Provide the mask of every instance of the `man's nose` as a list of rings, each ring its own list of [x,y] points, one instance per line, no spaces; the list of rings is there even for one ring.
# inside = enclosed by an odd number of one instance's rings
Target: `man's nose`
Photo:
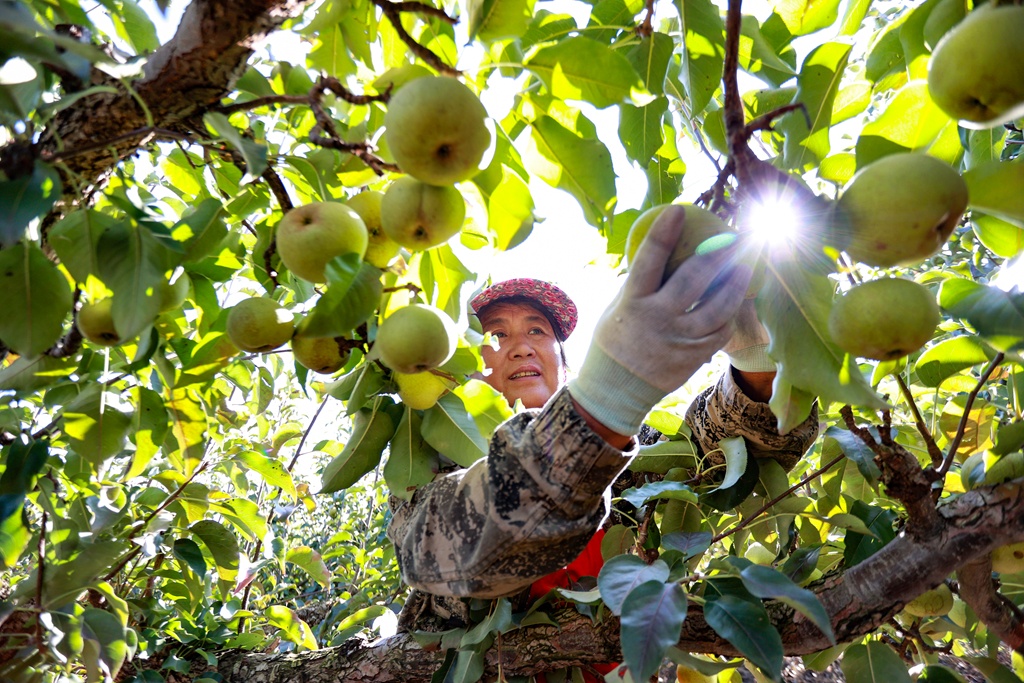
[[[535,351],[529,341],[528,337],[523,336],[515,339],[510,347],[509,352],[510,356],[514,358],[531,357],[535,355]]]

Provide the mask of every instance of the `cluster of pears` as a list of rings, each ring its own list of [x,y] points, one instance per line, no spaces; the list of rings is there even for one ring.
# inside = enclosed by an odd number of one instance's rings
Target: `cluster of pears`
[[[997,126],[1024,115],[1024,23],[1024,7],[1017,4],[998,5],[992,1],[982,4],[963,19],[964,2],[948,0],[935,6],[928,23],[953,25],[935,45],[930,62],[927,79],[931,98],[947,114],[960,120],[965,127],[982,128]]]
[[[379,326],[374,344],[374,351],[382,363],[393,371],[393,378],[397,386],[399,396],[408,407],[415,409],[426,409],[432,407],[442,395],[451,388],[446,379],[434,371],[449,360],[457,349],[458,331],[454,323],[448,315],[435,307],[423,304],[410,304],[391,313]]]
[[[455,183],[468,180],[480,172],[482,162],[492,142],[486,111],[477,96],[462,82],[447,76],[424,76],[406,83],[391,98],[384,120],[386,143],[399,167],[407,175],[393,182],[385,192],[381,208],[381,221],[384,233],[399,245],[411,250],[424,250],[443,243],[459,232],[465,219],[465,202]]]
[[[252,297],[242,300],[229,310],[226,322],[226,334],[233,344],[241,350],[252,353],[262,353],[270,351],[290,342],[294,358],[300,365],[318,373],[331,374],[343,367],[348,357],[348,352],[342,350],[336,339],[329,337],[317,337],[304,334],[305,320],[297,321],[294,314],[269,297]]]

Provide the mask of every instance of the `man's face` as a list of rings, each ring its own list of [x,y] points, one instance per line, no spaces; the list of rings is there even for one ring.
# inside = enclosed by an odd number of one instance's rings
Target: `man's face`
[[[490,372],[484,379],[489,384],[504,395],[511,405],[519,398],[527,408],[541,408],[558,389],[564,374],[559,344],[551,325],[543,314],[529,305],[517,304],[504,304],[499,302],[486,308],[480,317],[483,330],[489,333],[498,346],[497,350],[486,345],[482,349],[483,360]]]

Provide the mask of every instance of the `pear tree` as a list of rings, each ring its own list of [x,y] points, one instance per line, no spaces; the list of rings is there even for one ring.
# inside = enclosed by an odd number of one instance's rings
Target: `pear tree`
[[[396,2],[392,0],[0,0],[0,274],[5,300],[0,322],[0,681],[377,681],[578,680],[615,661],[604,681],[782,679],[786,660],[816,671],[838,666],[850,682],[955,677],[955,663],[997,682],[1020,675],[1006,651],[1024,649],[1024,260],[1024,88],[1020,4],[998,0],[849,1],[657,0]],[[821,433],[789,472],[732,438],[711,455],[695,449],[677,396],[647,416],[665,439],[641,449],[613,493],[600,573],[528,607],[506,599],[470,602],[469,623],[441,633],[396,632],[397,614],[411,605],[386,534],[391,500],[408,499],[444,469],[470,465],[487,454],[488,439],[517,409],[479,378],[487,342],[467,303],[492,277],[489,260],[549,245],[549,228],[576,215],[602,251],[593,260],[609,280],[620,277],[659,209],[684,204],[690,228],[679,240],[680,261],[727,235],[758,274],[749,294],[769,335],[776,372],[769,407],[782,434],[816,413]],[[544,208],[542,196],[557,195],[558,216]]]

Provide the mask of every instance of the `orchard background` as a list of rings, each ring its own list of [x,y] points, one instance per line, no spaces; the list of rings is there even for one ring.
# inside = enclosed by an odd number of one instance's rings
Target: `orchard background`
[[[820,670],[838,658],[849,681],[951,680],[959,674],[937,663],[940,652],[961,656],[992,682],[1014,681],[1024,667],[995,657],[1000,644],[1024,648],[1024,561],[1003,558],[994,574],[991,551],[1024,540],[1024,428],[1021,418],[1024,276],[1014,260],[1024,247],[1024,172],[1019,121],[965,128],[932,103],[926,79],[932,50],[970,7],[962,1],[792,0],[752,8],[710,2],[473,0],[441,7],[388,0],[195,0],[183,8],[121,0],[0,1],[0,262],[4,299],[0,326],[0,679],[18,681],[521,680],[536,673],[574,682],[593,663],[626,660],[607,680],[647,680],[667,657],[682,679],[739,680],[739,668],[778,681],[786,654]],[[783,430],[801,422],[817,397],[823,435],[792,472],[747,458],[742,444],[724,444],[719,466],[693,455],[679,402],[669,400],[649,421],[669,437],[634,465],[635,486],[619,493],[622,524],[609,531],[603,577],[523,614],[505,600],[475,604],[476,625],[440,635],[392,635],[405,595],[386,536],[388,492],[404,497],[435,474],[440,454],[464,466],[484,454],[487,436],[512,410],[473,374],[484,339],[466,314],[467,300],[486,281],[491,258],[534,276],[529,256],[573,248],[542,241],[559,234],[558,215],[541,224],[534,198],[544,184],[576,204],[602,250],[600,278],[613,284],[629,228],[642,209],[678,200],[697,201],[746,231],[762,227],[764,276],[757,303],[779,372],[771,405]],[[428,250],[402,253],[382,270],[351,256],[331,260],[324,285],[290,275],[275,250],[275,228],[291,207],[385,189],[399,175],[381,128],[391,94],[416,77],[458,76],[487,103],[494,130],[483,171],[458,185],[468,216],[457,237]],[[969,207],[937,254],[885,270],[852,261],[832,239],[843,220],[834,207],[856,172],[887,156],[926,152],[963,176]],[[840,350],[826,325],[835,297],[857,283],[894,275],[916,280],[934,294],[943,318],[925,347],[895,361],[857,359]],[[371,349],[381,319],[410,302],[431,303],[457,321],[460,347],[439,371],[452,390],[430,408],[409,408]],[[242,354],[225,334],[227,311],[245,296],[269,296],[348,354],[335,376],[317,375],[296,364],[288,348]],[[111,297],[112,345],[84,341],[75,320],[82,306]],[[1021,61],[1009,54],[1002,68],[965,70],[978,85],[998,81]],[[903,607],[941,583],[949,589],[936,608]],[[300,60],[261,45],[290,35]],[[184,9],[173,37],[161,42],[157,30]],[[906,200],[908,212],[926,211],[932,197]]]

